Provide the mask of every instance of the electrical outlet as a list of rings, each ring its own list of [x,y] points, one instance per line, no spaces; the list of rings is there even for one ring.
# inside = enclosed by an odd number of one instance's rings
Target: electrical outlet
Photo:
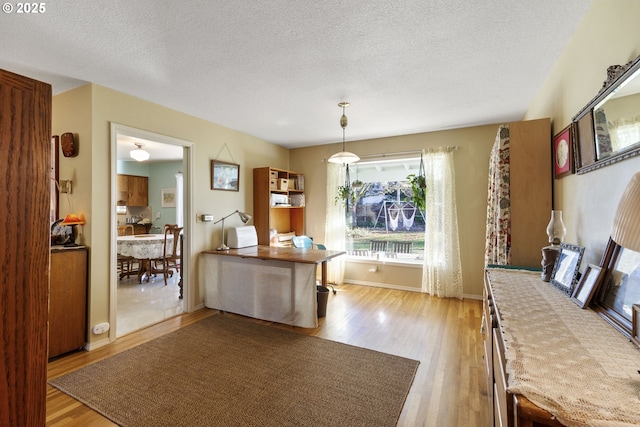
[[[92,332],[96,335],[104,334],[105,333],[109,331],[110,327],[109,323],[106,322],[95,325],[92,329]]]
[[[155,216],[156,219],[161,219],[161,212],[157,212]]]
[[[64,193],[71,194],[72,192],[72,181],[70,180],[60,180],[59,185],[59,187],[60,193]]]

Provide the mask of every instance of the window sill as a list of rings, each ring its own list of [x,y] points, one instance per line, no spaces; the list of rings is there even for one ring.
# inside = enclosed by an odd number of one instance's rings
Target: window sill
[[[420,259],[418,255],[412,255],[402,254],[406,256],[399,256],[396,258],[383,257],[361,256],[347,255],[346,261],[350,263],[359,263],[372,265],[394,265],[415,268],[423,268],[424,259]]]

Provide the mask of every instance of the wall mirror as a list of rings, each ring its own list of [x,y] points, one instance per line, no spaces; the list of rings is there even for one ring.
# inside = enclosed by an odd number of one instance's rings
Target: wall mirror
[[[640,154],[640,56],[634,60],[625,65],[612,66],[607,69],[607,79],[597,96],[574,117],[573,121],[576,122],[577,134],[574,142],[575,146],[577,169],[579,174],[606,166],[636,155]]]
[[[610,239],[607,249],[603,257],[602,266],[606,271],[596,297],[596,310],[607,320],[628,337],[632,335],[633,305],[640,303],[640,253],[620,246]]]

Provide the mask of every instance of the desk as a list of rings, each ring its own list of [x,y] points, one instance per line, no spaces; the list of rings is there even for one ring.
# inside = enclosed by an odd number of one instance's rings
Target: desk
[[[213,308],[261,319],[308,328],[317,328],[316,268],[319,263],[321,267],[323,285],[327,284],[327,263],[330,259],[343,255],[344,251],[334,251],[285,247],[255,246],[227,251],[206,251],[201,253],[200,276],[205,285],[205,306]]]
[[[138,259],[141,265],[137,272],[140,284],[146,273],[148,281],[151,274],[156,272],[151,267],[150,260],[163,257],[164,239],[164,234],[142,234],[144,235],[124,236],[117,236],[117,254],[132,257]],[[167,235],[167,244],[170,249],[172,247],[173,235]]]

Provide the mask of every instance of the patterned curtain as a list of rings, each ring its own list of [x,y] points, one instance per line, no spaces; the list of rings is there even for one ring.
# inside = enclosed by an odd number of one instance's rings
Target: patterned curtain
[[[425,176],[426,186],[425,193],[426,203],[425,240],[424,261],[422,279],[422,291],[441,298],[463,298],[463,283],[460,257],[455,188],[453,157],[452,149],[448,149],[433,150],[425,155]]]
[[[510,175],[509,152],[509,125],[503,125],[499,127],[491,154],[489,168],[489,175],[486,232],[485,265],[495,264],[500,265],[510,265],[510,190],[509,183]]]
[[[338,195],[338,187],[345,184],[345,166],[327,162],[326,212],[325,235],[325,244],[329,250],[345,250],[346,246],[345,238],[346,230],[345,207],[340,203],[335,203],[336,196]],[[327,279],[329,283],[338,284],[342,284],[344,280],[344,256],[334,258],[327,265]]]

